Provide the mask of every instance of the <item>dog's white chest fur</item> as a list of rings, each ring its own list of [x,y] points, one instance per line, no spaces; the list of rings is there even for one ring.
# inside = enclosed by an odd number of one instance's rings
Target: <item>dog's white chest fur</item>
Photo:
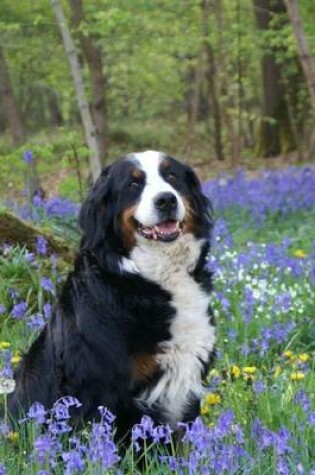
[[[132,260],[141,275],[159,284],[172,295],[172,306],[176,309],[176,314],[170,328],[172,338],[168,341],[161,343],[160,348],[161,352],[157,358],[158,363],[163,371],[163,375],[154,388],[143,392],[139,399],[139,403],[148,406],[158,406],[166,413],[168,422],[173,425],[183,417],[188,402],[191,396],[201,397],[203,390],[201,378],[202,362],[207,362],[214,345],[215,339],[214,327],[210,325],[207,311],[209,303],[209,297],[194,280],[189,273],[194,268],[200,253],[201,243],[188,233],[170,245],[157,242],[146,242],[139,240],[131,255]]]

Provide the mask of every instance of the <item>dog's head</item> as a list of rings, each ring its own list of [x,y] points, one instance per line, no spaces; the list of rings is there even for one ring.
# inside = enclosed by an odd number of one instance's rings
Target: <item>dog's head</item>
[[[140,240],[144,241],[153,245],[166,246],[188,233],[192,233],[197,239],[202,238],[208,239],[212,223],[212,208],[207,198],[202,194],[199,180],[191,168],[160,152],[148,151],[141,153],[128,154],[117,162],[103,170],[82,206],[79,220],[83,233],[81,244],[82,249],[92,249],[96,251],[104,248],[127,255]]]

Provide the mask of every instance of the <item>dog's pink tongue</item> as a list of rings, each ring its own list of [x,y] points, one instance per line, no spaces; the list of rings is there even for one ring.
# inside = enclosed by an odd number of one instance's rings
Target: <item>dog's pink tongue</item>
[[[170,234],[175,233],[177,230],[177,223],[173,221],[169,221],[161,223],[160,223],[155,227],[157,228],[159,233]]]

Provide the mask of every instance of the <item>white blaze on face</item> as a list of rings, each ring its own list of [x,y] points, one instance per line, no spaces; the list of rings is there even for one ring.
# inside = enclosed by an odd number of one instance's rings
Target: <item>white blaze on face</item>
[[[140,153],[135,153],[133,156],[138,163],[141,169],[145,174],[145,186],[142,193],[138,207],[134,216],[136,220],[144,226],[151,227],[159,223],[159,218],[157,210],[155,206],[155,200],[158,195],[163,192],[170,192],[176,196],[178,205],[176,219],[180,222],[184,220],[185,214],[185,207],[182,199],[176,190],[168,183],[163,179],[159,172],[160,165],[163,159],[163,155],[159,152],[155,151],[148,151]]]

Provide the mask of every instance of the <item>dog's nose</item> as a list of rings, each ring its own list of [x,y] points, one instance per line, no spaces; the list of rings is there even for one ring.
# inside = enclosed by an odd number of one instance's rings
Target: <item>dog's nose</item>
[[[169,192],[164,192],[159,194],[158,194],[155,199],[155,207],[160,211],[166,212],[170,212],[176,210],[177,206],[177,199],[175,195],[173,193]]]

